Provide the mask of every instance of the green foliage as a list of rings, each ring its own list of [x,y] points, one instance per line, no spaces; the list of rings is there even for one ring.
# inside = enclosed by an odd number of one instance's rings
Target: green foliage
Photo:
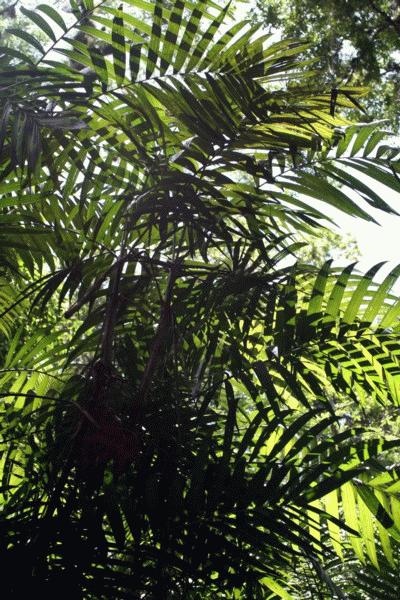
[[[11,33],[31,46],[30,52],[5,54],[0,87],[1,256],[0,325],[5,338],[1,373],[0,554],[5,573],[2,585],[8,597],[20,597],[22,583],[43,599],[62,592],[73,598],[242,598],[289,597],[294,573],[307,564],[335,596],[344,597],[323,565],[351,550],[380,569],[379,552],[391,561],[392,539],[398,540],[398,469],[388,463],[400,440],[351,422],[334,405],[338,394],[363,407],[378,403],[386,407],[399,405],[399,302],[390,293],[400,274],[397,267],[380,284],[374,281],[381,264],[362,275],[351,265],[340,271],[327,262],[320,267],[292,260],[301,244],[293,241],[298,232],[312,235],[325,215],[315,207],[315,199],[359,218],[370,219],[369,206],[394,214],[394,209],[365,183],[365,175],[392,190],[400,191],[398,150],[383,144],[384,134],[378,124],[352,125],[339,113],[358,105],[364,89],[343,86],[334,94],[304,85],[310,73],[302,41],[269,42],[251,24],[229,22],[229,4],[131,0],[118,7],[71,1],[72,15],[60,15],[44,5],[23,14],[42,30],[39,38],[17,28]]]
[[[300,240],[304,243],[304,247],[295,252],[298,259],[306,263],[321,267],[329,259],[340,261],[342,263],[351,260],[358,260],[360,253],[357,242],[351,234],[343,235],[333,229],[322,229],[320,233],[316,235],[303,235]]]
[[[321,3],[310,0],[257,0],[256,9],[252,9],[252,16],[267,28],[279,28],[289,37],[304,37],[312,43],[311,56],[317,60],[319,81],[323,78],[326,84],[333,87],[339,84],[368,85],[371,89],[367,104],[370,113],[376,118],[387,118],[398,126],[397,102],[399,91],[399,76],[398,53],[400,49],[400,13],[398,3],[385,0],[363,1],[365,0],[325,0]]]

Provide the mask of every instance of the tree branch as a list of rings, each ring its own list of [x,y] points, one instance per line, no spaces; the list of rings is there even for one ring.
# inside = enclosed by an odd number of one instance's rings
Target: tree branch
[[[394,19],[382,9],[380,8],[374,0],[370,0],[370,5],[374,11],[380,15],[386,22],[389,25],[395,29],[396,33],[400,34],[400,23],[398,19]]]
[[[101,349],[101,359],[104,366],[110,369],[112,365],[113,349],[113,334],[117,316],[118,302],[118,296],[120,280],[122,271],[123,261],[121,260],[117,262],[110,278],[109,293],[103,330]]]
[[[161,304],[161,310],[156,333],[153,340],[148,361],[145,369],[139,389],[137,393],[133,408],[133,416],[137,418],[147,401],[153,376],[163,356],[162,350],[172,323],[172,303],[173,289],[176,281],[181,271],[181,264],[173,264],[171,268],[168,280],[165,296]]]

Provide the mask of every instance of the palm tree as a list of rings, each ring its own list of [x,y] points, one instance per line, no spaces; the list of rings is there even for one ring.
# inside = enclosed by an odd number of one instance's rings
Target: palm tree
[[[306,45],[296,40],[272,43],[246,22],[230,22],[230,3],[177,1],[168,8],[160,1],[130,0],[116,9],[110,2],[71,1],[71,12],[63,16],[47,5],[23,12],[41,31],[38,37],[16,28],[11,32],[33,48],[31,54],[3,47],[0,84],[1,214],[2,281],[0,294],[3,367],[1,371],[1,553],[7,597],[19,598],[26,583],[43,598],[62,594],[71,598],[240,598],[290,597],[294,574],[309,569],[334,598],[344,596],[324,565],[352,547],[359,560],[379,566],[378,553],[393,562],[390,538],[399,539],[398,474],[390,462],[399,443],[354,422],[341,402],[399,405],[398,338],[400,303],[389,293],[400,272],[396,268],[380,283],[373,283],[380,264],[362,276],[351,265],[340,271],[327,262],[320,270],[296,260],[296,232],[315,233],[325,216],[314,200],[370,221],[368,207],[395,212],[365,181],[365,175],[398,192],[398,150],[381,143],[385,136],[377,124],[351,125],[341,113],[357,105],[365,89],[311,90],[301,82],[310,74],[309,63],[300,57]]]

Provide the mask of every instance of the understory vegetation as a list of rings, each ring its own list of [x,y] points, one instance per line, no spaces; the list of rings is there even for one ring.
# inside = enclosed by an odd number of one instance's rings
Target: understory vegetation
[[[400,210],[400,152],[388,127],[364,116],[368,90],[351,82],[330,86],[312,60],[313,48],[303,39],[270,37],[254,19],[238,20],[233,3],[218,0],[73,0],[0,13],[9,28],[0,48],[0,562],[4,598],[23,598],[27,589],[37,598],[95,599],[399,599],[398,576],[400,547],[400,299],[392,291],[400,275],[400,266],[380,278],[381,263],[362,274],[354,261],[325,259],[338,237],[331,234],[333,210],[372,221],[372,209],[395,215]],[[318,250],[318,239],[333,240]]]

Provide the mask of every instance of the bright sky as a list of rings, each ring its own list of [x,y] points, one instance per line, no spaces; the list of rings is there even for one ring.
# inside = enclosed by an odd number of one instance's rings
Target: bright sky
[[[388,215],[379,211],[370,209],[370,213],[372,214],[379,225],[344,215],[336,214],[334,218],[336,223],[344,233],[348,232],[357,240],[361,253],[361,257],[359,267],[363,271],[375,264],[382,261],[388,261],[388,265],[381,271],[385,273],[400,262],[400,216]],[[400,194],[390,193],[389,195],[383,186],[375,185],[375,192],[382,188],[382,198],[400,213]]]

